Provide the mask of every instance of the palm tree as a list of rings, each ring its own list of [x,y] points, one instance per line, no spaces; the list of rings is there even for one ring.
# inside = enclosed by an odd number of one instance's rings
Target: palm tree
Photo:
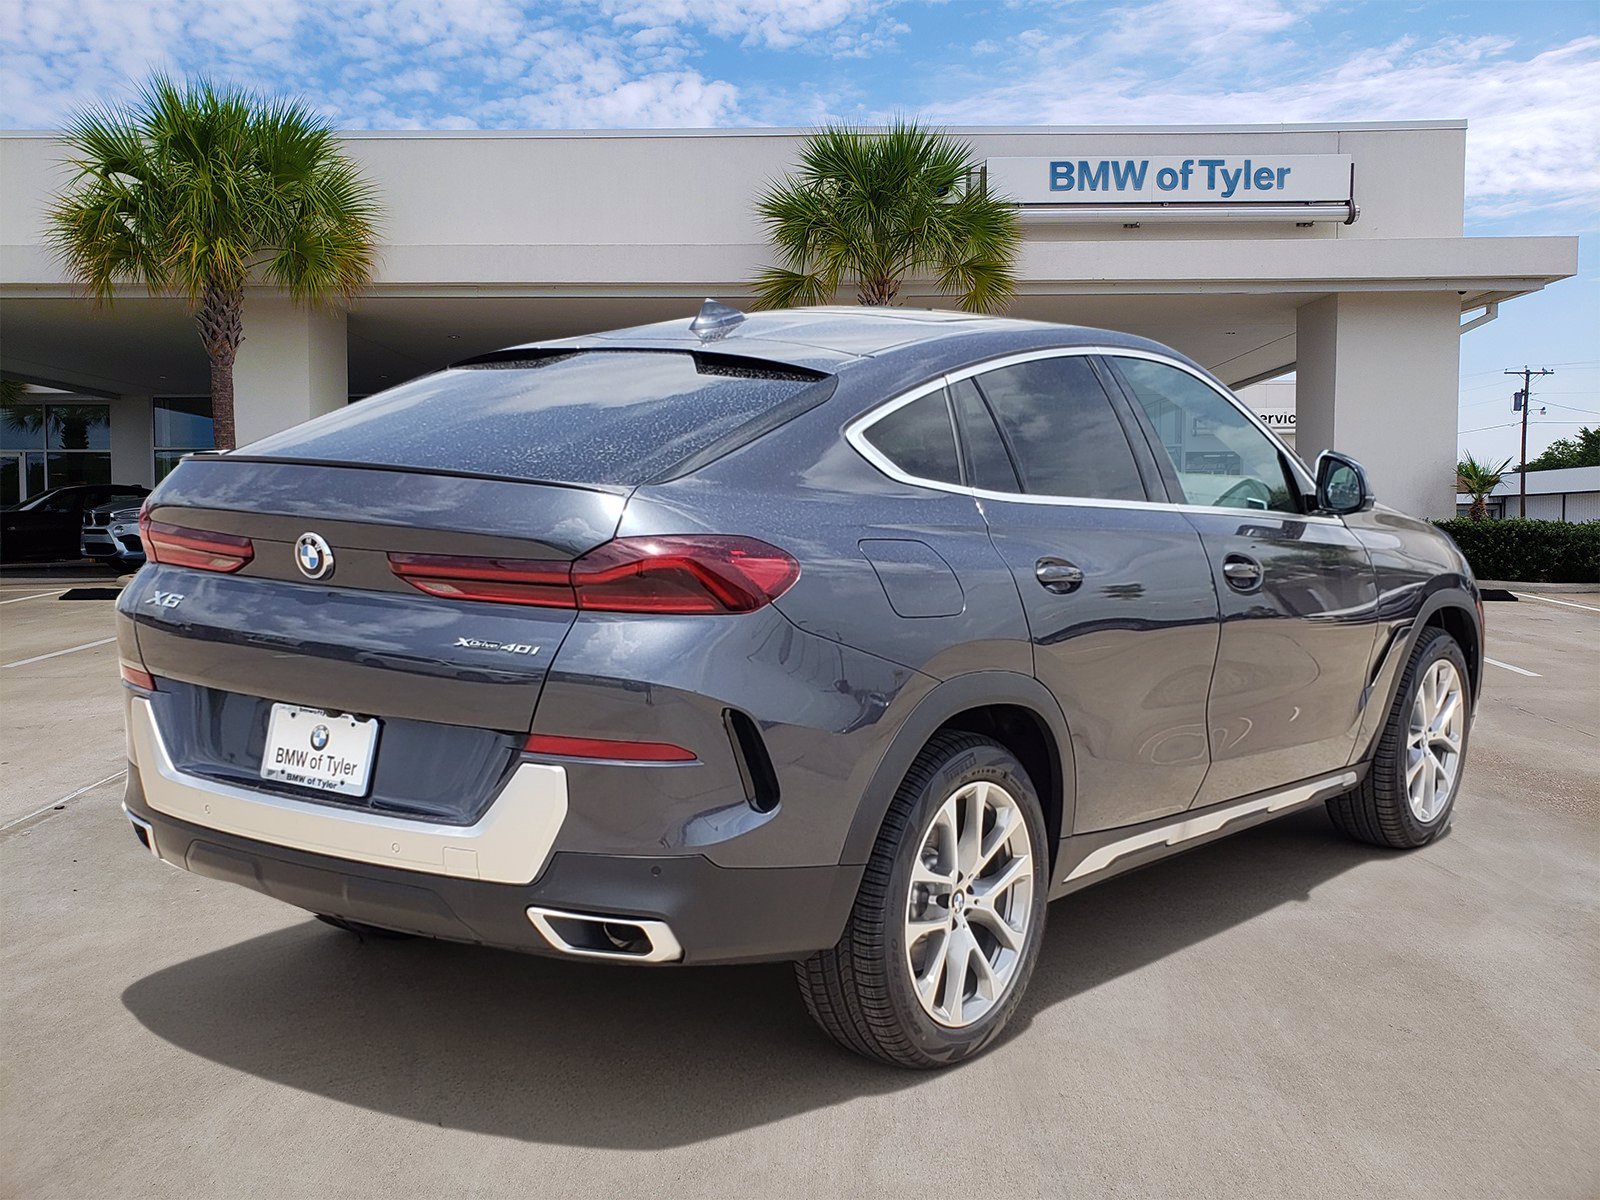
[[[798,172],[772,186],[757,205],[781,264],[761,271],[756,281],[757,309],[830,302],[844,283],[854,284],[861,305],[893,304],[907,276],[931,274],[940,293],[955,296],[963,310],[989,312],[1000,310],[1015,292],[1013,264],[1022,236],[1014,207],[969,184],[977,167],[970,145],[912,122],[898,121],[881,133],[831,126],[809,136],[802,147]]]
[[[217,448],[232,449],[235,440],[233,366],[243,334],[242,314],[246,284],[262,281],[283,288],[298,302],[347,302],[371,280],[379,212],[374,190],[337,146],[333,130],[296,100],[269,100],[202,80],[182,85],[157,75],[131,107],[96,107],[77,115],[62,135],[77,173],[49,210],[50,238],[57,251],[98,302],[110,303],[117,283],[141,283],[152,293],[180,294],[191,305],[209,360]]]
[[[1496,467],[1478,462],[1469,451],[1457,467],[1457,491],[1467,493],[1473,498],[1468,516],[1474,521],[1482,521],[1487,515],[1486,499],[1499,484],[1511,461],[1509,457]]]

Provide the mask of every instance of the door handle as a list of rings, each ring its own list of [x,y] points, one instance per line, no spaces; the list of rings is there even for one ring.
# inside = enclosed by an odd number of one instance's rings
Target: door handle
[[[1084,575],[1081,569],[1068,561],[1051,557],[1039,558],[1036,564],[1035,575],[1038,582],[1047,590],[1057,594],[1067,594],[1076,590],[1084,581]]]
[[[1263,575],[1261,565],[1256,561],[1242,554],[1228,554],[1224,560],[1223,573],[1228,584],[1237,591],[1250,592],[1257,590],[1261,586]]]

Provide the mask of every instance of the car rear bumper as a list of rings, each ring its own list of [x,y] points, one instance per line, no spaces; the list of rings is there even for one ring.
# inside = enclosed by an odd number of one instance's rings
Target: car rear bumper
[[[800,958],[836,943],[856,895],[863,867],[722,868],[699,855],[636,857],[557,852],[532,884],[507,884],[362,863],[226,833],[162,813],[148,803],[137,766],[131,766],[124,805],[141,841],[161,860],[197,874],[246,886],[308,911],[417,934],[531,952],[641,962],[722,963]],[[560,944],[561,915],[579,915],[633,926],[658,925],[669,932],[675,955],[585,952],[577,939]],[[555,943],[541,929],[558,931]],[[666,944],[658,934],[652,947]]]

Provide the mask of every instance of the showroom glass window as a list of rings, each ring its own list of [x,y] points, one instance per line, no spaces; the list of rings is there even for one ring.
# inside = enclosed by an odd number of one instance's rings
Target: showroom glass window
[[[213,450],[215,446],[211,399],[207,396],[192,397],[156,397],[153,402],[153,442],[155,449],[155,481],[159,483],[188,452]]]
[[[1132,450],[1107,396],[1086,359],[1078,355],[1033,360],[977,375],[975,383],[995,415],[1027,494],[1144,502],[1147,497]]]
[[[1261,430],[1219,392],[1195,376],[1165,363],[1120,356],[1110,359],[1147,414],[1175,468],[1186,502],[1193,505],[1298,512],[1297,493],[1279,449]]]
[[[111,482],[110,457],[110,407],[107,403],[41,402],[0,405],[0,484],[4,489],[3,503],[11,503],[40,493],[48,489],[76,484],[102,484]]]

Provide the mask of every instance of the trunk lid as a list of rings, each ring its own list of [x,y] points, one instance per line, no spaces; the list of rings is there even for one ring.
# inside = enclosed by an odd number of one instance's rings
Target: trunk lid
[[[626,496],[626,489],[545,484],[435,473],[236,458],[187,460],[151,498],[152,520],[252,539],[253,557],[238,573],[222,574],[161,564],[148,565],[125,591],[118,610],[135,625],[139,653],[151,674],[212,690],[357,714],[516,733],[529,729],[546,672],[576,614],[569,610],[452,599],[425,594],[394,575],[386,557],[392,552],[552,560],[573,559],[614,536]],[[335,564],[325,579],[309,580],[296,561],[296,541],[307,532],[324,539]]]

